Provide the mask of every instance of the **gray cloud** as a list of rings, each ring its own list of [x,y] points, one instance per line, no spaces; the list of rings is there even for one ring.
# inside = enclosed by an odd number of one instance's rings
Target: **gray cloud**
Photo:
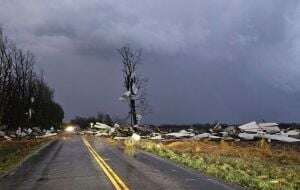
[[[150,101],[155,112],[146,118],[148,122],[199,122],[219,120],[230,122],[239,122],[255,119],[278,120],[298,120],[300,88],[298,82],[300,78],[300,6],[298,1],[270,0],[220,2],[216,0],[206,1],[173,1],[148,0],[142,1],[97,0],[85,1],[81,0],[47,1],[30,0],[26,1],[8,0],[0,0],[0,23],[10,37],[16,40],[19,45],[34,52],[38,59],[39,67],[45,70],[50,83],[56,90],[56,99],[64,106],[68,119],[77,114],[92,114],[98,111],[108,112],[119,115],[126,115],[126,106],[117,100],[122,91],[120,60],[115,49],[127,43],[144,50],[143,64],[140,69],[150,80],[148,92]]]

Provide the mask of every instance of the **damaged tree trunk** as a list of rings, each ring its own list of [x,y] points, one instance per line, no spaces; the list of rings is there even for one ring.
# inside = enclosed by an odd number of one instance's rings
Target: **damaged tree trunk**
[[[137,107],[136,102],[138,95],[138,91],[140,88],[138,79],[136,75],[136,67],[139,62],[141,54],[141,52],[139,51],[134,51],[128,46],[124,46],[118,50],[122,58],[123,68],[124,86],[126,90],[126,91],[121,98],[127,101],[129,106],[130,112],[130,119],[131,125],[132,127],[138,124],[137,113]]]
[[[133,126],[137,125],[137,121],[136,108],[135,100],[133,99],[130,100],[131,114],[131,119],[132,117],[131,122],[132,122],[131,125]]]

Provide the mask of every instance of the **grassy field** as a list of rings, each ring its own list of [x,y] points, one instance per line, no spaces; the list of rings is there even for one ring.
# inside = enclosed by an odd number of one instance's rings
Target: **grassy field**
[[[187,167],[198,170],[205,174],[227,182],[237,184],[247,189],[272,190],[300,190],[300,151],[283,146],[275,147],[270,147],[270,145],[264,141],[260,141],[254,144],[236,143],[204,141],[177,141],[161,143],[152,141],[141,141],[140,143],[136,144],[130,141],[125,141],[124,145],[129,152],[134,152],[134,148],[140,148]]]
[[[35,139],[33,140],[27,140],[9,141],[11,142],[5,141],[0,141],[0,175],[4,174],[7,171],[12,168],[17,164],[24,158],[33,151],[40,147],[43,144],[49,141],[51,139]]]

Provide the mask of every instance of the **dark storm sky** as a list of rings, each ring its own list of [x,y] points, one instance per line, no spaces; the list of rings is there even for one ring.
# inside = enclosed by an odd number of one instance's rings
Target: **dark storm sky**
[[[10,38],[16,41],[19,46],[30,50],[36,55],[39,69],[44,69],[49,84],[55,89],[55,98],[63,107],[66,113],[66,120],[76,115],[92,115],[100,111],[123,117],[127,112],[126,104],[117,100],[123,91],[122,86],[121,64],[116,49],[128,43],[137,48],[143,48],[143,65],[138,70],[150,80],[148,86],[148,97],[154,112],[145,118],[147,123],[187,123],[212,121],[239,122],[264,119],[268,121],[300,121],[300,0],[255,0],[251,1],[233,0],[229,1],[211,0],[129,0],[53,0],[49,1],[31,0],[0,0],[0,24]]]

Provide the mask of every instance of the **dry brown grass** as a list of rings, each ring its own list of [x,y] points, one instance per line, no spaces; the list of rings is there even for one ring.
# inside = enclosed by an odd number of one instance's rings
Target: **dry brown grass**
[[[241,146],[235,143],[222,141],[220,142],[214,142],[205,140],[203,141],[177,141],[168,143],[164,143],[164,146],[176,152],[181,153],[189,153],[193,155],[198,155],[196,154],[202,153],[209,154],[217,156],[227,156],[240,158],[247,159],[251,159],[255,158],[264,160],[268,160],[274,162],[285,164],[300,164],[300,152],[286,148],[276,149],[271,148],[269,144],[263,140],[257,142],[256,146],[248,145],[250,146]]]
[[[248,189],[275,190],[296,190],[300,189],[300,152],[284,146],[274,148],[264,141],[260,141],[255,144],[251,143],[247,144],[243,143],[239,144],[232,142],[227,142],[223,141],[219,142],[214,142],[205,140],[201,141],[189,141],[177,141],[160,143],[152,141],[142,141],[139,146],[145,150],[171,160],[175,162],[191,168],[199,170],[207,174],[231,183],[235,183],[245,187]]]
[[[27,140],[7,141],[1,141],[0,144],[0,174],[3,173],[11,168],[31,152],[37,148],[42,144],[49,141],[50,139],[48,138],[46,139],[37,139]]]

